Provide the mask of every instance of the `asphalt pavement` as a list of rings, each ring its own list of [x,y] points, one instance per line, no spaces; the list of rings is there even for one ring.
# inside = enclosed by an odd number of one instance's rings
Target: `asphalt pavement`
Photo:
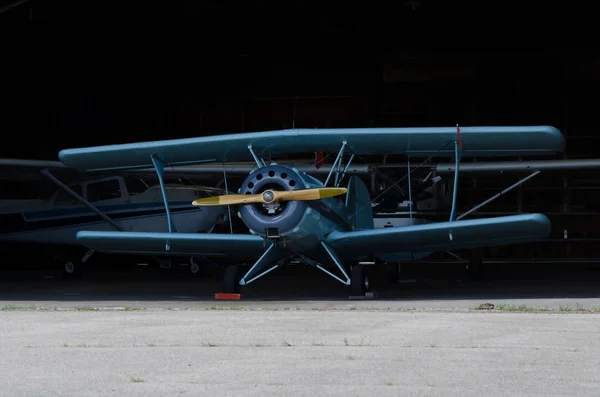
[[[80,280],[64,280],[51,275],[4,274],[0,286],[0,395],[9,397],[32,396],[163,396],[167,395],[272,396],[411,396],[597,396],[600,389],[600,298],[598,273],[594,268],[576,277],[545,272],[545,277],[498,278],[472,283],[458,277],[418,277],[402,279],[398,285],[377,281],[377,300],[349,300],[348,289],[314,269],[290,269],[264,278],[246,288],[242,300],[222,301],[213,299],[221,284],[218,277],[191,278],[185,275],[169,276],[155,272],[138,272],[118,274],[92,274]]]
[[[149,310],[54,311],[10,310],[0,312],[0,380],[2,395],[7,397],[58,396],[171,396],[175,395],[264,396],[411,396],[597,396],[600,388],[600,323],[596,314],[556,314],[493,312],[429,312],[330,310]]]

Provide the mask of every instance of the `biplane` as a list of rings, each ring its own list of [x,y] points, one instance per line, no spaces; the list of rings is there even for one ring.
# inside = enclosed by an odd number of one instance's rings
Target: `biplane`
[[[234,293],[280,266],[293,262],[313,266],[350,288],[352,295],[364,296],[371,288],[365,263],[400,262],[423,258],[432,252],[530,242],[547,238],[552,228],[546,215],[536,213],[486,218],[458,220],[456,214],[457,192],[455,182],[452,194],[452,207],[448,221],[386,228],[374,228],[372,204],[368,188],[358,176],[351,176],[344,188],[345,171],[356,157],[393,154],[416,158],[450,157],[455,159],[454,180],[459,178],[461,157],[514,157],[556,154],[564,150],[565,141],[561,132],[552,126],[454,127],[401,128],[303,129],[257,132],[60,150],[59,158],[66,166],[81,170],[97,171],[154,167],[160,179],[165,167],[215,162],[222,163],[251,160],[257,164],[234,193],[197,199],[192,203],[198,207],[227,207],[238,215],[249,230],[248,234],[231,233],[203,234],[181,233],[174,225],[166,194],[163,190],[168,229],[167,233],[151,233],[108,231],[78,231],[77,240],[83,245],[103,252],[122,253],[150,253],[160,255],[199,255],[209,257],[233,257],[253,263],[248,269],[228,265],[223,276],[223,293]],[[292,153],[309,153],[330,152],[338,153],[324,182],[298,169],[278,164],[270,159]]]

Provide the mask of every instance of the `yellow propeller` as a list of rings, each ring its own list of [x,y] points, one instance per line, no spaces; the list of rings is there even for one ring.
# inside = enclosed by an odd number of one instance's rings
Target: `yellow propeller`
[[[234,205],[260,203],[268,204],[280,201],[296,201],[317,200],[337,196],[346,193],[347,188],[312,188],[299,190],[281,191],[267,190],[259,194],[244,195],[236,194],[209,197],[195,200],[192,204],[195,206],[211,206]]]

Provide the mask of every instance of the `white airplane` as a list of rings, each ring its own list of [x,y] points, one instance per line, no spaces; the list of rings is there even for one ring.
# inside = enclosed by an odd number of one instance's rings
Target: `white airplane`
[[[33,244],[50,247],[65,276],[81,275],[81,269],[95,251],[83,248],[76,240],[76,233],[81,230],[110,231],[168,232],[171,221],[176,229],[188,233],[211,233],[216,225],[226,223],[228,209],[217,207],[199,210],[191,204],[195,199],[209,196],[223,190],[191,185],[161,183],[150,186],[139,178],[126,178],[120,175],[95,178],[77,179],[67,185],[50,173],[49,168],[56,168],[55,172],[69,174],[61,163],[31,160],[1,159],[0,166],[20,166],[31,170],[37,168],[37,175],[44,175],[57,186],[57,190],[48,199],[20,200],[0,200],[0,242]],[[201,270],[196,257],[188,257],[186,261],[192,274],[197,274]],[[165,210],[161,184],[164,186],[170,209],[170,219]],[[160,266],[169,268],[173,262],[169,259],[159,259]],[[14,176],[18,178],[19,169]]]

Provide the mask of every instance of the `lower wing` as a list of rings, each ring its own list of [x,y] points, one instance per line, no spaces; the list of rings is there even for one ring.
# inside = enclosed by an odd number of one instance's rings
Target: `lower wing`
[[[213,234],[179,233],[110,232],[80,231],[77,235],[77,241],[83,245],[101,252],[124,253],[132,254],[181,255],[192,255],[216,257],[221,256],[238,257],[259,256],[266,250],[265,241],[260,237],[248,234]]]
[[[512,244],[535,241],[548,237],[551,230],[551,224],[547,217],[541,214],[525,214],[520,215],[427,224],[423,224],[411,226],[364,230],[348,232],[334,231],[326,238],[329,245],[341,254],[351,256],[386,254],[405,252],[430,252]]]

